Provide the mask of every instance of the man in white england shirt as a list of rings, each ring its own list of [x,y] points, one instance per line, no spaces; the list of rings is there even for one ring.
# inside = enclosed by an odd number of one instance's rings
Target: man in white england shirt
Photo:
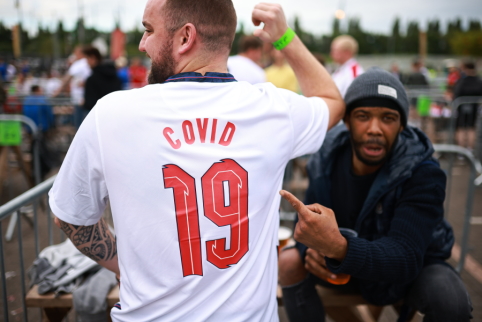
[[[337,63],[339,66],[332,75],[332,77],[343,98],[347,90],[355,78],[364,72],[363,68],[358,63],[355,58],[358,51],[358,43],[354,38],[348,35],[342,35],[337,37],[332,41],[330,55],[335,63]]]
[[[295,72],[305,97],[266,83],[257,85],[237,81],[227,71],[227,61],[236,28],[236,15],[231,0],[148,0],[142,21],[146,29],[139,48],[152,59],[148,87],[112,93],[101,99],[88,115],[75,137],[50,194],[50,205],[59,225],[80,251],[120,276],[120,301],[111,311],[112,321],[277,321],[277,243],[279,196],[285,166],[290,159],[317,151],[323,142],[327,130],[339,122],[344,113],[344,103],[330,76],[288,27],[281,6],[274,4],[258,4],[253,11],[253,24],[264,23],[264,27],[255,31],[255,35],[278,46]],[[110,199],[116,234],[115,240],[101,217],[107,203]]]

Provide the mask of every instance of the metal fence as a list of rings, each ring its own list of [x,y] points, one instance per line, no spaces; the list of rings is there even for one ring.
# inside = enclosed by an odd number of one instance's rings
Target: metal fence
[[[27,289],[26,283],[25,256],[24,250],[25,246],[24,241],[25,238],[22,227],[22,219],[27,217],[21,213],[22,206],[33,205],[33,218],[34,250],[35,257],[37,257],[40,251],[40,238],[48,239],[48,245],[54,244],[54,231],[53,222],[46,196],[53,184],[55,177],[50,178],[0,207],[0,232],[3,232],[3,221],[15,215],[16,217],[18,251],[17,255],[18,260],[18,263],[12,263],[12,258],[5,258],[5,247],[3,238],[0,238],[0,278],[2,285],[1,291],[2,295],[3,321],[9,321],[11,315],[14,316],[22,314],[22,321],[28,321],[28,313],[25,300]],[[9,297],[7,291],[7,277],[6,264],[19,270],[20,274],[20,285],[12,285],[16,290],[20,286],[21,306],[21,310],[9,311]],[[39,230],[39,221],[40,213],[42,209],[47,221],[47,230]]]
[[[456,145],[442,144],[435,144],[434,148],[439,157],[448,155],[449,157],[448,167],[445,169],[447,174],[447,187],[446,192],[445,215],[449,212],[451,198],[452,176],[455,157],[460,156],[468,162],[469,170],[468,188],[465,203],[465,207],[463,223],[463,229],[461,241],[461,255],[458,263],[456,269],[460,273],[464,265],[466,256],[468,252],[468,243],[470,231],[470,221],[472,214],[475,192],[476,187],[482,186],[482,166],[479,160],[476,159],[470,150]]]
[[[32,135],[32,155],[33,161],[34,179],[36,184],[39,184],[41,181],[40,164],[39,145],[38,137],[39,133],[38,128],[34,122],[29,118],[22,115],[14,115],[0,114],[0,121],[17,121],[22,123],[29,128]]]

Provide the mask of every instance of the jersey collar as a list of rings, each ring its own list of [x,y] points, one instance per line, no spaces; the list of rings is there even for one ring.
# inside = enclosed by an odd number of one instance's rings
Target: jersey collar
[[[199,82],[203,83],[208,82],[213,83],[217,83],[236,82],[236,80],[232,74],[226,73],[208,72],[203,76],[202,74],[195,72],[185,72],[169,77],[164,83],[183,82]]]

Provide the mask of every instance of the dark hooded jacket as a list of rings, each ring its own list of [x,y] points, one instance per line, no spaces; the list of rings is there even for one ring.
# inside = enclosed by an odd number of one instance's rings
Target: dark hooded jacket
[[[355,225],[359,238],[347,237],[348,247],[345,259],[341,262],[327,258],[327,265],[331,272],[349,274],[357,280],[362,296],[368,301],[377,305],[385,305],[395,303],[404,297],[410,285],[419,274],[423,267],[435,263],[444,263],[450,256],[454,240],[452,228],[443,218],[443,206],[445,195],[446,176],[432,156],[434,150],[428,138],[419,129],[408,127],[401,134],[390,157],[380,170],[371,187]],[[331,173],[339,151],[351,144],[348,131],[343,124],[329,132],[321,149],[311,157],[307,166],[310,182],[305,201],[306,204],[318,203],[331,209]],[[301,252],[306,251],[306,246],[297,244]]]
[[[117,91],[122,89],[121,80],[118,78],[117,73],[115,66],[111,63],[101,63],[93,68],[91,76],[87,79],[85,84],[84,101],[84,108],[90,111],[95,105],[99,99],[112,92]]]

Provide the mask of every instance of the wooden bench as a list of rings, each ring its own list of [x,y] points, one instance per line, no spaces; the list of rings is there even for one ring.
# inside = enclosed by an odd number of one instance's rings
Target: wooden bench
[[[317,290],[319,295],[323,300],[325,311],[333,320],[347,322],[373,322],[377,321],[384,307],[379,307],[371,305],[358,294],[348,294],[332,289],[317,286]],[[72,294],[64,294],[57,297],[54,294],[38,295],[38,286],[34,285],[28,292],[26,296],[26,303],[27,307],[37,307],[42,308],[49,322],[61,322],[71,309],[73,305]],[[115,286],[109,293],[107,297],[108,310],[107,315],[110,310],[119,300],[119,287]],[[277,293],[278,306],[283,306],[281,287],[278,286]]]
[[[42,295],[38,295],[38,286],[34,285],[28,292],[26,296],[26,307],[37,307],[42,308],[49,322],[61,322],[73,306],[73,301],[72,294],[63,294],[56,297],[53,293]],[[119,287],[115,286],[109,293],[107,297],[108,311],[119,301]]]

